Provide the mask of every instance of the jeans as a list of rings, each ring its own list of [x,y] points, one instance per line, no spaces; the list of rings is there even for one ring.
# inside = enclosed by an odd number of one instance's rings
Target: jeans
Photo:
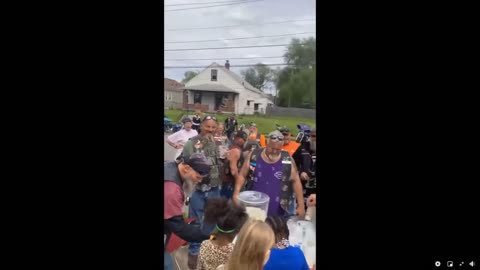
[[[170,254],[165,250],[164,253],[164,270],[174,270],[173,260]]]
[[[213,232],[215,228],[215,224],[203,224],[204,214],[204,210],[205,204],[207,199],[214,198],[220,198],[220,191],[219,187],[215,187],[210,189],[209,191],[203,192],[196,190],[191,194],[189,205],[189,218],[195,218],[195,220],[192,224],[196,225],[200,225],[201,230],[206,234],[214,233]],[[189,254],[194,255],[198,255],[200,248],[201,242],[190,242],[189,249]]]

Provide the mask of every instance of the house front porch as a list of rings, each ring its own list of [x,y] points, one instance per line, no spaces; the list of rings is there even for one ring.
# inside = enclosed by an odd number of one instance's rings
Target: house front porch
[[[184,109],[195,110],[199,110],[202,112],[218,112],[235,113],[235,102],[238,97],[238,92],[223,86],[219,85],[209,86],[202,85],[200,86],[192,86],[187,89],[185,87],[184,98]]]

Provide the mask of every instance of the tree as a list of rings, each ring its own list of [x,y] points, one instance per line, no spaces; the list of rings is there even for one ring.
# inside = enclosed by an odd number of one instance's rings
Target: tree
[[[312,69],[316,64],[316,39],[312,37],[301,40],[296,38],[292,39],[291,44],[287,47],[287,51],[284,55],[286,63],[291,64],[297,69],[303,69],[308,68]]]
[[[267,83],[272,81],[273,77],[273,72],[269,67],[264,64],[260,63],[259,63],[252,67],[241,71],[241,74],[245,80],[246,81],[256,88],[262,91],[265,89],[263,89]]]
[[[184,74],[184,78],[181,82],[184,84],[185,84],[194,77],[200,73],[197,71],[186,71]]]
[[[316,103],[316,74],[315,69],[304,69],[300,71],[292,74],[288,77],[288,81],[281,86],[279,92],[279,106],[309,108]]]
[[[286,63],[292,65],[276,71],[274,76],[277,89],[279,89],[278,100],[278,105],[292,107],[311,107],[316,101],[316,79],[315,75],[316,65],[316,39],[312,37],[303,40],[297,39],[292,39],[291,44],[287,47],[287,51],[284,56]]]

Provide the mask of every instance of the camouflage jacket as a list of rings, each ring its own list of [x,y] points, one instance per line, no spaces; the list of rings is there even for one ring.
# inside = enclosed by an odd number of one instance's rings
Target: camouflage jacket
[[[204,179],[201,184],[209,185],[212,187],[216,187],[220,185],[220,169],[222,166],[222,162],[220,158],[219,150],[217,145],[213,139],[210,141],[207,137],[203,137],[199,135],[191,138],[184,146],[182,154],[183,157],[188,157],[192,154],[198,152],[203,152],[207,158],[211,161],[212,165],[209,173],[209,177]]]

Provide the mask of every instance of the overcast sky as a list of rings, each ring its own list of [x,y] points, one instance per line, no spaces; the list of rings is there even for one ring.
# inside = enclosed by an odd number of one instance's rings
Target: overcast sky
[[[244,46],[279,44],[288,44],[293,37],[300,38],[315,37],[315,20],[261,25],[245,25],[272,22],[315,19],[315,0],[266,0],[254,2],[250,2],[231,5],[233,1],[242,1],[240,0],[165,0],[165,27],[164,32],[166,49]],[[228,58],[231,65],[254,64],[260,62],[267,64],[285,63],[282,58],[246,59],[231,59],[229,58],[248,57],[283,56],[286,47],[266,47],[264,48],[248,48],[217,50],[171,51],[165,51],[165,66],[200,66],[205,67],[215,62],[223,65]],[[165,77],[179,81],[183,79],[185,71],[192,70],[199,71],[203,68],[164,68]],[[251,39],[229,40],[203,42],[173,43],[168,42],[181,41],[210,40],[286,34],[303,33],[305,32],[314,32],[306,34],[278,37],[271,37]],[[194,28],[228,26],[233,25],[244,25],[235,27],[211,29],[199,29],[182,30],[178,28]],[[203,6],[224,5],[229,6],[223,6],[167,12],[175,9],[196,8]],[[167,59],[192,59],[190,58],[213,59],[220,59],[214,60],[173,61]],[[240,75],[240,71],[245,67],[231,67],[232,71]],[[180,5],[206,2],[210,4],[198,5]]]

